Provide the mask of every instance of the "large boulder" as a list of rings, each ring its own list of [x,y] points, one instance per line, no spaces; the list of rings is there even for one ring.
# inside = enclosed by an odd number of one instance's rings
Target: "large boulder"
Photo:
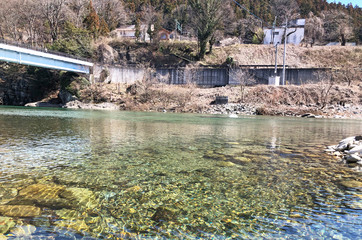
[[[78,100],[78,98],[74,95],[73,95],[68,91],[63,89],[59,92],[58,96],[61,100],[63,104],[65,104],[72,101]]]
[[[102,63],[111,64],[118,60],[119,56],[117,52],[110,46],[106,44],[100,44],[97,50],[98,57],[98,61]]]

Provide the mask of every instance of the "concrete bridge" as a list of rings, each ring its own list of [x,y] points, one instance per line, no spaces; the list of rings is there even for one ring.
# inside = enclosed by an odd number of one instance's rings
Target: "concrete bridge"
[[[82,60],[77,59],[60,55],[53,53],[49,53],[45,51],[40,51],[24,47],[21,47],[10,44],[0,42],[0,61],[4,61],[9,62],[20,64],[46,68],[60,70],[68,71],[87,74],[92,74],[93,68],[93,63]]]

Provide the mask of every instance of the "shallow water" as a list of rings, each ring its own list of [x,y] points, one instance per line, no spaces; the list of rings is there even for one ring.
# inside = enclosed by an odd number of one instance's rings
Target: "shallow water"
[[[343,138],[362,133],[362,122],[355,120],[339,120],[257,117],[229,118],[225,116],[97,111],[81,111],[0,107],[0,215],[15,223],[3,234],[10,238],[23,237],[35,239],[89,239],[106,238],[193,239],[197,238],[226,239],[238,238],[243,239],[360,239],[362,235],[362,210],[361,175],[323,152],[325,146],[335,144]],[[30,205],[40,211],[35,214],[23,214]],[[10,211],[2,210],[2,206],[17,206],[16,214]]]

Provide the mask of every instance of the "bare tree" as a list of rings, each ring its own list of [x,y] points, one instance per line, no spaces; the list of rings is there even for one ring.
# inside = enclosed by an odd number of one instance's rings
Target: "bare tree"
[[[222,10],[221,12],[222,1],[216,0],[189,0],[189,4],[192,10],[191,21],[192,26],[197,35],[198,39],[199,49],[198,58],[203,59],[205,55],[207,47],[208,42],[214,33],[221,21],[222,17]]]
[[[272,0],[270,4],[274,13],[278,18],[279,19],[279,23],[285,23],[288,19],[290,20],[298,16],[299,8],[299,7],[296,1],[294,0]]]
[[[109,27],[110,30],[114,30],[116,28],[120,26],[118,25],[125,24],[128,20],[128,15],[125,10],[124,6],[120,0],[94,0],[94,6],[97,12],[101,18],[103,18]]]
[[[0,26],[2,37],[3,38],[9,38],[16,41],[20,40],[21,36],[20,24],[20,20],[21,16],[18,12],[18,7],[21,3],[21,1],[19,0],[16,0],[12,1],[8,1],[4,2],[1,4],[0,13]]]
[[[251,16],[247,16],[247,17],[238,21],[238,29],[240,36],[240,38],[244,41],[242,42],[251,43],[262,43],[264,38],[264,34],[263,30],[261,26],[260,20],[256,19],[256,18]]]
[[[50,35],[53,42],[57,40],[58,39],[59,29],[61,24],[65,21],[65,17],[67,12],[66,10],[67,4],[69,0],[41,0],[39,4],[42,8],[42,12],[43,16],[46,20],[49,25]]]
[[[38,38],[41,38],[43,34],[43,23],[41,18],[39,18],[39,15],[41,15],[42,10],[38,4],[38,1],[34,0],[29,0],[25,2],[20,3],[18,7],[18,13],[20,14],[22,27],[27,33],[28,37],[27,41],[32,45],[36,44],[38,42]]]
[[[311,12],[310,12],[307,19],[306,18],[305,29],[305,35],[304,40],[306,43],[307,44],[309,43],[312,48],[317,41],[321,41],[323,39],[324,31],[323,25],[323,21],[320,17],[316,16]]]
[[[250,73],[247,69],[235,68],[232,69],[231,68],[229,73],[231,80],[232,78],[234,82],[238,82],[240,84],[241,102],[244,102],[244,98],[245,92],[246,87],[252,85],[256,83],[256,80],[254,75]]]
[[[337,40],[340,41],[342,46],[345,46],[347,41],[353,37],[353,29],[352,18],[347,14],[342,11],[332,10],[328,11],[326,11],[322,12],[322,13],[324,17],[324,26],[326,38],[329,41],[333,41]]]
[[[88,0],[70,0],[67,5],[69,10],[70,10],[69,20],[77,27],[79,28],[82,27],[83,23],[83,21],[87,13],[87,8]]]
[[[332,88],[336,83],[337,81],[336,72],[332,71],[318,71],[314,73],[315,78],[316,76],[318,95],[318,105],[319,103],[321,109],[325,108],[328,103],[329,103],[330,99],[330,92]]]

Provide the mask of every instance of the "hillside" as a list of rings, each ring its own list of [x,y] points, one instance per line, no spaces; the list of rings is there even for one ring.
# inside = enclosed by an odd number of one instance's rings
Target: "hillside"
[[[139,43],[128,41],[122,41],[110,39],[104,39],[95,45],[97,54],[96,60],[107,63],[114,63],[123,65],[128,64],[138,64],[146,66],[171,65],[177,65],[182,66],[186,64],[195,63],[195,61],[188,62],[184,59],[188,59],[192,60],[197,51],[197,42],[162,42],[158,45],[143,43]],[[300,68],[362,68],[362,46],[324,46],[304,47],[292,45],[287,45],[287,65]],[[228,58],[233,60],[236,65],[274,65],[275,61],[275,48],[270,45],[240,44],[230,45],[232,46],[215,47],[211,54],[206,54],[205,59],[197,63],[204,65],[225,65]],[[283,46],[278,46],[278,63],[280,66],[283,62]]]
[[[294,67],[305,68],[316,68],[320,67],[333,68],[351,67],[362,68],[362,46],[355,47],[327,46],[316,46],[312,48],[309,48],[292,45],[287,45],[287,65]],[[231,57],[240,65],[274,65],[275,61],[275,47],[268,45],[236,45],[220,48],[215,48],[213,54],[209,55],[205,58],[205,63],[213,65],[214,64],[222,64],[227,57]],[[283,64],[283,47],[279,47],[278,56],[278,64]]]

